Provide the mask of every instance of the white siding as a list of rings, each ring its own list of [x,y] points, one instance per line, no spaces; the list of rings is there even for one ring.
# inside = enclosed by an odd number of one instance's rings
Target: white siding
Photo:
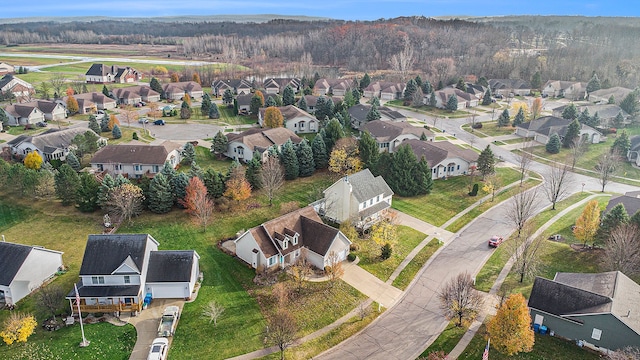
[[[40,286],[45,281],[55,275],[62,263],[62,253],[34,248],[27,257],[21,267],[16,274],[10,286],[11,290],[11,295],[14,303],[18,301]]]

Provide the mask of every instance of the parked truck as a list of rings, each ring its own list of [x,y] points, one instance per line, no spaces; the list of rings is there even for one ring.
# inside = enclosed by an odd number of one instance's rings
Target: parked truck
[[[164,311],[159,324],[158,329],[158,337],[166,337],[173,336],[175,331],[176,326],[179,318],[179,306],[168,306]]]

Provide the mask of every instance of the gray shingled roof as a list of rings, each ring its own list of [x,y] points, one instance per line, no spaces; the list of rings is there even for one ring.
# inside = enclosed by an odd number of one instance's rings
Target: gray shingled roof
[[[347,179],[352,186],[352,193],[356,200],[360,203],[373,198],[382,193],[384,197],[393,195],[393,192],[381,176],[374,177],[368,168],[356,173],[348,176]]]
[[[420,138],[423,133],[426,136],[433,136],[432,132],[422,127],[417,127],[407,122],[397,122],[386,120],[375,120],[367,123],[363,126],[362,130],[368,131],[379,142],[392,140],[403,134],[412,134]]]
[[[640,208],[640,198],[634,195],[630,195],[630,193],[621,196],[613,197],[609,201],[605,210],[603,213],[604,214],[608,213],[614,207],[619,204],[623,205],[628,215],[631,216],[635,214]]]
[[[611,310],[612,298],[555,281],[542,278],[536,277],[528,303],[529,307],[559,316],[571,314],[608,312]]]
[[[91,160],[91,164],[107,164],[112,163],[135,164],[149,164],[162,165],[167,161],[168,151],[164,146],[158,145],[107,145],[98,151]]]
[[[401,145],[406,144],[410,146],[418,159],[422,158],[424,156],[429,166],[432,167],[448,158],[458,157],[470,163],[477,161],[479,154],[470,149],[464,149],[453,143],[446,141],[435,142],[412,139],[409,139],[402,142]]]
[[[32,250],[32,247],[23,245],[5,242],[0,242],[0,285],[9,286],[22,265]]]
[[[81,281],[77,283],[79,296],[84,298],[89,297],[113,297],[136,296],[140,293],[140,285],[122,285],[100,286],[83,286]],[[73,288],[66,296],[67,299],[75,299],[75,291]]]
[[[150,255],[146,282],[187,282],[191,280],[195,251],[191,250],[186,250],[182,251],[153,251]]]
[[[154,239],[148,234],[117,234],[113,235],[89,235],[86,246],[80,271],[80,275],[109,275],[115,270],[130,256],[134,263],[140,270],[144,268],[144,255],[146,250],[148,239]]]

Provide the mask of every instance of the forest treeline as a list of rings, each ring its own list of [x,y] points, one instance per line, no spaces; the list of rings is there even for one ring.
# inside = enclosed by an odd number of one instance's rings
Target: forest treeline
[[[306,69],[323,66],[358,72],[393,69],[399,77],[415,72],[422,73],[433,81],[454,81],[460,76],[471,74],[488,78],[520,78],[529,80],[535,72],[540,72],[542,80],[552,79],[586,81],[596,72],[605,85],[635,87],[640,83],[640,47],[635,46],[640,35],[640,20],[635,18],[536,16],[514,16],[508,17],[456,19],[437,19],[422,17],[406,17],[373,21],[349,21],[335,20],[319,21],[273,20],[264,23],[192,22],[159,23],[154,21],[107,20],[80,22],[38,22],[10,24],[0,24],[0,42],[6,45],[38,43],[125,44],[164,44],[177,45],[182,55],[195,58],[213,56],[223,61],[240,64],[288,62],[304,65],[295,69]]]

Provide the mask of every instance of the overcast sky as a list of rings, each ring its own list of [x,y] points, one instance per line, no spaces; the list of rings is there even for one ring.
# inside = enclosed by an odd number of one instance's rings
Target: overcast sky
[[[422,15],[427,17],[461,15],[481,16],[502,15],[574,15],[597,16],[640,16],[640,1],[634,0],[542,0],[534,1],[512,0],[326,0],[322,1],[298,0],[225,0],[192,0],[188,1],[162,0],[123,1],[77,0],[46,0],[12,1],[7,0],[0,11],[0,18],[8,18],[42,16],[77,16],[94,15],[120,17],[137,17],[187,15],[271,14],[317,16],[351,20],[370,20],[403,16]]]

